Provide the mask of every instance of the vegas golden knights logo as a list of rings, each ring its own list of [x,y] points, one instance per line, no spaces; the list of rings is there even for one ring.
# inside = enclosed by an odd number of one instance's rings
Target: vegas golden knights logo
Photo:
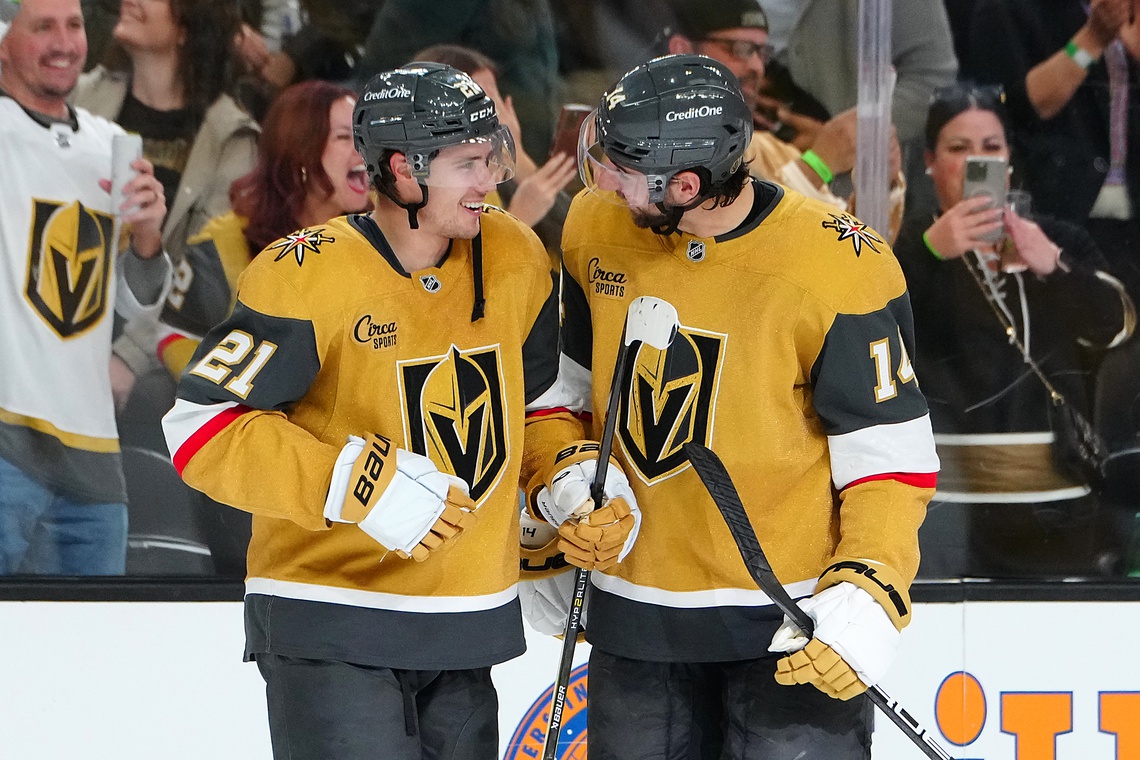
[[[726,335],[702,331],[682,326],[670,347],[665,352],[643,344],[628,361],[626,369],[626,385],[619,400],[618,436],[629,461],[633,464],[642,480],[651,485],[678,473],[690,465],[682,449],[684,443],[692,441],[705,445],[710,443],[711,423]]]
[[[80,334],[98,322],[106,312],[113,243],[113,217],[86,207],[77,201],[70,204],[34,200],[28,272],[25,295],[38,314],[64,339]]]
[[[471,497],[478,504],[502,476],[508,457],[507,429],[498,346],[463,351],[453,346],[447,355],[399,363],[399,375],[404,401],[405,438],[411,451],[428,457],[444,472],[458,476],[469,484]]]

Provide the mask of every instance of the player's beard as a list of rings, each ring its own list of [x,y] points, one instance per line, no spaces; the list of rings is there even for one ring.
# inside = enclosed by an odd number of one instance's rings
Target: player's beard
[[[667,222],[668,218],[665,213],[661,212],[657,206],[630,208],[630,211],[634,224],[641,229],[648,229],[657,226],[663,225]]]

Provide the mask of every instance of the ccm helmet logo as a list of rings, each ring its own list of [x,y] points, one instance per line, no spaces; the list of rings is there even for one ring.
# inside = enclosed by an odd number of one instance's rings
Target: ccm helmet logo
[[[410,97],[412,93],[406,86],[401,84],[390,88],[381,90],[368,91],[364,94],[363,98],[365,102],[403,97]]]
[[[489,106],[474,112],[470,116],[470,122],[477,122],[493,115],[494,113],[494,106]]]
[[[666,121],[669,122],[719,115],[723,112],[723,107],[704,106],[699,107],[693,107],[685,111],[671,111],[666,116]]]

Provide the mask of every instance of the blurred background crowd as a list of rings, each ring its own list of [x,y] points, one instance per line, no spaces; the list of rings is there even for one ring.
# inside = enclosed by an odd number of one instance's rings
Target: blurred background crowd
[[[278,238],[338,215],[369,210],[368,179],[352,141],[353,93],[375,73],[416,59],[444,62],[469,73],[494,100],[517,145],[517,175],[490,199],[535,229],[557,267],[562,222],[577,184],[577,125],[623,72],[656,55],[692,51],[719,59],[739,77],[758,128],[748,155],[752,174],[829,203],[839,214],[860,212],[852,178],[857,149],[858,0],[560,0],[24,0],[24,8],[56,3],[80,7],[86,32],[80,74],[67,101],[143,137],[143,152],[166,196],[161,241],[173,264],[173,286],[158,318],[120,323],[109,362],[129,515],[127,574],[242,577],[249,517],[188,490],[171,467],[159,424],[198,340],[232,308],[237,278],[254,255]],[[895,0],[891,4],[892,132],[888,163],[889,222],[880,232],[891,242],[907,276],[918,338],[913,364],[927,398],[943,468],[923,530],[921,578],[1111,578],[1140,574],[1137,521],[1140,504],[1140,411],[1134,304],[1140,291],[1140,147],[1129,149],[1140,135],[1140,29],[1132,0]],[[27,561],[3,534],[18,530],[0,514],[0,574],[77,573]],[[47,50],[16,44],[14,32],[0,57],[0,87]],[[0,407],[0,466],[21,469],[2,426],[19,426],[18,415]],[[1000,199],[971,192],[986,166]],[[0,511],[17,496],[0,468]]]

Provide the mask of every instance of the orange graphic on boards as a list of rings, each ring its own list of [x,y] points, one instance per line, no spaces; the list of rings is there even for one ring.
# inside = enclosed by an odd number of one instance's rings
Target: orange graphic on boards
[[[1001,694],[1001,729],[1003,733],[1013,734],[1016,739],[1016,749],[1015,760],[1056,760],[1056,736],[1073,731],[1072,693],[1027,692],[1023,693],[1014,692]]]
[[[565,702],[556,756],[557,760],[587,760],[588,664],[583,663],[571,671]],[[550,714],[553,691],[553,685],[546,689],[530,707],[513,733],[502,760],[534,760],[542,756]]]
[[[960,747],[975,741],[981,732],[986,720],[986,701],[981,685],[973,675],[965,672],[956,672],[947,677],[939,688],[936,701],[936,719],[940,730],[948,741]]]
[[[1074,731],[1074,692],[1024,692],[1002,691],[998,703],[1001,732],[1012,736],[1012,751],[1002,750],[998,756],[987,755],[988,760],[1086,760],[1081,744],[1067,744],[1059,754],[1056,737]],[[956,671],[947,676],[939,687],[935,700],[935,718],[939,729],[947,741],[959,746],[971,744],[980,737],[988,717],[989,708],[982,685],[974,675],[964,671]],[[1115,737],[1115,752],[1102,760],[1140,760],[1140,692],[1101,691],[1096,694],[1099,716],[1098,731]]]
[[[1140,760],[1140,693],[1132,692],[1101,692],[1100,697],[1100,721],[1099,730],[1103,733],[1114,734],[1116,738],[1116,760]]]

